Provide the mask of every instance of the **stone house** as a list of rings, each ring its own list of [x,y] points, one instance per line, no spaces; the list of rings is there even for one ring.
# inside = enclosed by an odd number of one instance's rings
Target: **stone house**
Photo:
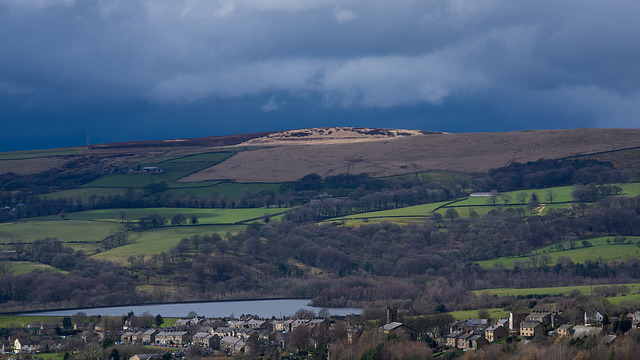
[[[522,322],[520,328],[520,335],[526,337],[536,337],[536,338],[544,336],[545,329],[543,325],[539,322]]]
[[[468,339],[467,344],[467,350],[476,350],[484,346],[489,344],[489,341],[481,334],[476,334],[474,335]]]
[[[220,346],[220,338],[218,335],[212,334],[208,332],[199,332],[193,336],[192,342],[196,345],[201,346],[199,347],[205,348],[218,349]]]
[[[220,340],[220,349],[228,353],[233,354],[239,353],[244,351],[246,344],[243,340],[235,337],[226,336]]]
[[[542,311],[533,311],[533,312],[526,316],[524,320],[526,322],[536,322],[540,323],[544,325],[548,325],[551,324],[551,314],[550,312]]]
[[[190,342],[189,335],[187,331],[172,331],[170,332],[161,332],[156,335],[155,343],[165,345],[182,345]]]
[[[151,344],[155,343],[155,338],[159,331],[158,329],[150,329],[142,333],[142,342],[145,344]]]
[[[402,323],[397,322],[393,322],[383,326],[382,329],[385,335],[393,334],[399,337],[407,337],[415,342],[417,340],[419,335],[418,331],[407,325]]]
[[[498,325],[493,325],[485,329],[485,337],[487,341],[491,343],[497,341],[501,340],[509,336],[509,332],[505,327]]]
[[[150,360],[159,359],[161,358],[161,354],[154,353],[152,354],[136,354],[129,358],[129,360]]]
[[[567,337],[571,336],[571,331],[572,333],[573,326],[566,324],[559,326],[558,329],[556,331],[559,337]]]
[[[457,339],[464,333],[461,331],[455,331],[445,335],[445,346],[452,348],[457,347]]]

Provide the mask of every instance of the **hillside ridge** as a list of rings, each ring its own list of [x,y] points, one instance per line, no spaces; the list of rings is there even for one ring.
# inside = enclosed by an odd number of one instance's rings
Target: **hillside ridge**
[[[456,171],[466,173],[477,173],[503,166],[515,161],[520,162],[534,161],[542,158],[553,159],[581,156],[598,153],[640,147],[640,129],[575,129],[569,130],[536,130],[496,133],[430,133],[411,136],[382,139],[376,141],[335,143],[331,144],[311,143],[305,146],[298,146],[293,152],[291,147],[279,142],[270,147],[241,152],[223,162],[183,178],[182,182],[196,182],[210,180],[231,179],[238,182],[278,182],[293,181],[313,172],[324,176],[367,173],[374,177],[386,177],[435,170]]]

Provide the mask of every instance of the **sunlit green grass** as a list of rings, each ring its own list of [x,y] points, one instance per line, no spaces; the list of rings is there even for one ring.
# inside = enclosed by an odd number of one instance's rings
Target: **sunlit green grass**
[[[351,215],[333,220],[346,219],[356,219],[373,218],[396,217],[426,217],[430,216],[433,210],[448,203],[449,202],[442,202],[438,203],[433,203],[388,210],[370,212]]]
[[[35,354],[33,355],[33,359],[42,360],[63,360],[65,354],[61,353],[38,353],[40,354]]]
[[[52,193],[42,195],[41,197],[44,199],[49,199],[53,200],[60,199],[79,199],[80,201],[87,200],[92,196],[102,197],[106,197],[120,195],[125,195],[125,188],[80,188],[60,191]]]
[[[456,320],[460,320],[477,319],[478,317],[479,310],[465,310],[461,311],[457,311],[449,312]],[[506,318],[509,316],[509,311],[502,308],[492,308],[488,309],[491,319]]]
[[[0,316],[0,328],[26,328],[30,324],[42,323],[49,325],[62,325],[63,317],[59,316]]]
[[[223,236],[228,232],[236,233],[245,229],[247,226],[239,225],[209,225],[205,226],[191,226],[169,227],[150,229],[143,232],[133,232],[129,233],[129,244],[108,250],[92,256],[98,259],[104,259],[121,264],[125,264],[128,258],[133,255],[152,255],[167,251],[178,244],[181,239],[191,237],[195,235],[201,235],[217,233]]]
[[[13,261],[8,263],[10,264],[12,273],[15,275],[23,274],[32,272],[34,270],[39,269],[49,271],[66,272],[51,266],[44,264],[34,262],[24,261]]]
[[[640,301],[640,294],[630,294],[628,295],[615,297],[611,297],[607,298],[613,305],[619,305],[623,303],[633,304],[636,308]]]
[[[640,292],[640,284],[636,283],[631,283],[627,284],[596,285],[554,287],[532,288],[521,289],[503,288],[479,290],[471,291],[479,296],[485,294],[499,296],[512,296],[541,295],[545,294],[556,295],[561,294],[565,296],[576,290],[583,294],[591,294],[594,289],[599,286],[610,286],[615,285],[617,286],[624,285],[628,287],[631,294],[635,294]]]
[[[96,220],[120,223],[120,212],[124,210],[126,213],[126,217],[125,221],[136,221],[140,218],[148,216],[152,214],[157,214],[166,218],[168,226],[173,216],[177,214],[182,214],[186,216],[188,222],[192,214],[198,216],[198,224],[202,225],[213,224],[232,224],[238,222],[261,217],[267,214],[277,214],[289,210],[289,208],[260,208],[226,209],[177,208],[137,208],[135,209],[104,209],[87,211],[67,214],[65,218],[73,220]],[[51,217],[45,217],[42,219],[54,219],[57,217],[53,216]]]
[[[640,247],[634,244],[640,240],[640,237],[634,236],[627,237],[633,244],[614,244],[615,237],[611,237],[602,237],[585,240],[593,245],[589,247],[584,247],[581,240],[576,241],[574,245],[574,249],[570,249],[569,242],[563,242],[562,244],[566,250],[556,250],[556,244],[543,247],[532,252],[533,256],[539,256],[545,253],[551,257],[551,262],[550,266],[554,266],[559,257],[568,257],[575,263],[584,263],[586,260],[597,261],[601,259],[605,261],[613,261],[611,260],[625,261],[630,257],[640,257]],[[497,262],[508,268],[512,268],[516,261],[524,263],[528,266],[530,261],[531,256],[523,257],[504,257],[490,260],[478,261],[478,264],[484,267],[495,267]],[[611,243],[606,243],[608,239]]]
[[[62,243],[79,242],[94,242],[102,240],[109,235],[124,230],[124,225],[119,223],[73,220],[55,220],[51,221],[30,221],[11,223],[4,223],[0,224],[0,242],[5,243],[30,243],[38,239],[43,239],[49,237],[54,237],[59,239]]]

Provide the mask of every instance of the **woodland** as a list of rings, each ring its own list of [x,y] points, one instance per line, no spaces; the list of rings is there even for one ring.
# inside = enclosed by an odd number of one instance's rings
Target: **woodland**
[[[523,299],[478,297],[469,291],[488,288],[618,284],[634,282],[640,277],[640,259],[617,262],[597,258],[578,263],[562,256],[555,261],[547,254],[516,262],[513,268],[479,266],[478,261],[500,257],[520,258],[543,245],[568,243],[571,248],[595,236],[609,236],[615,244],[629,244],[627,237],[640,234],[640,197],[615,197],[616,184],[637,180],[633,172],[616,170],[610,163],[588,160],[540,160],[525,164],[516,163],[471,177],[461,177],[447,185],[414,177],[375,179],[364,174],[323,178],[315,174],[282,185],[278,193],[245,193],[236,201],[225,202],[215,195],[207,199],[148,192],[128,191],[127,195],[94,199],[90,202],[74,203],[72,199],[46,200],[26,188],[19,192],[4,191],[0,198],[5,214],[4,220],[100,208],[130,208],[152,206],[199,207],[243,207],[278,206],[279,199],[297,207],[277,220],[266,217],[237,233],[198,235],[183,238],[176,246],[160,254],[131,256],[125,265],[98,260],[63,245],[58,238],[43,238],[32,243],[13,245],[19,259],[52,265],[64,272],[38,271],[23,274],[5,273],[0,279],[0,304],[5,311],[19,311],[40,308],[82,307],[228,298],[292,297],[312,298],[315,306],[343,306],[373,308],[392,302],[410,313],[421,314],[455,310],[517,306]],[[564,209],[550,209],[541,215],[500,205],[501,201],[485,204],[492,209],[484,215],[459,216],[455,210],[420,222],[403,225],[385,221],[352,227],[331,219],[348,214],[456,199],[467,196],[469,191],[519,190],[574,185],[573,196],[579,205]],[[541,202],[546,195],[533,193],[528,198],[508,200],[525,204]],[[147,291],[145,284],[166,284],[166,289],[157,286]],[[127,242],[127,233],[122,233],[115,241]],[[133,222],[130,231],[138,231],[141,222]],[[21,202],[20,211],[5,210]],[[155,226],[164,226],[166,219],[161,219]]]

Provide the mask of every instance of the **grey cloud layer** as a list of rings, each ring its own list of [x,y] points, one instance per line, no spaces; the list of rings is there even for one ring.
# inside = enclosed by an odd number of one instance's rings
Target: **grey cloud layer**
[[[637,126],[635,115],[640,109],[640,70],[639,65],[640,3],[636,1],[552,0],[525,1],[513,0],[402,0],[398,1],[344,0],[0,0],[0,38],[8,54],[0,58],[0,95],[78,98],[92,96],[145,98],[153,102],[188,103],[212,97],[228,98],[285,93],[293,97],[318,96],[328,107],[390,107],[414,104],[444,105],[451,96],[472,97],[479,94],[497,104],[505,99],[490,94],[509,94],[511,104],[526,109],[544,107],[573,116],[583,115],[593,118],[593,126]],[[279,107],[275,101],[263,109],[275,112]]]

